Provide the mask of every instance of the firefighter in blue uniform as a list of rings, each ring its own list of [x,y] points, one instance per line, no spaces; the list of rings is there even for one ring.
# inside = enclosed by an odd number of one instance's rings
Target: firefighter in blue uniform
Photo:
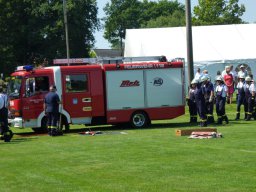
[[[245,94],[245,106],[247,110],[246,109],[247,113],[247,116],[246,121],[252,120],[251,119],[253,111],[254,104],[255,100],[255,90],[254,83],[252,81],[251,77],[247,76],[245,79],[246,84],[245,84],[244,88]]]
[[[247,110],[245,106],[245,92],[244,88],[245,84],[245,76],[244,74],[240,74],[238,77],[237,90],[237,111],[235,120],[239,120],[240,118],[240,111],[241,105],[244,105],[245,119],[247,118]]]
[[[50,91],[45,97],[45,101],[44,105],[45,113],[47,117],[48,123],[48,132],[50,136],[55,136],[60,135],[62,134],[58,128],[57,125],[59,118],[59,107],[60,99],[57,93],[56,92],[56,86],[52,85],[51,87],[50,85]]]
[[[214,96],[214,87],[212,83],[211,84],[209,76],[203,76],[201,80],[203,84],[202,83],[205,100],[206,108],[207,123],[209,123],[207,124],[214,123],[213,110],[213,106],[214,106],[213,102]]]
[[[195,91],[197,83],[196,80],[192,80],[189,91],[188,104],[190,116],[190,123],[197,123],[197,109],[195,97]]]
[[[196,80],[196,82],[195,97],[197,109],[197,111],[200,117],[200,126],[203,127],[207,127],[207,121],[205,107],[205,101],[203,89],[202,85],[200,81],[201,80]]]
[[[215,90],[216,102],[216,111],[218,118],[217,124],[222,124],[223,120],[228,124],[229,122],[228,118],[225,113],[225,107],[227,92],[227,88],[223,81],[222,77],[221,76],[217,76],[219,77],[216,77],[216,81],[217,85]]]
[[[8,122],[8,98],[4,91],[4,86],[0,86],[0,139],[5,141],[6,142],[10,142],[11,139],[13,135],[12,131],[9,129]]]

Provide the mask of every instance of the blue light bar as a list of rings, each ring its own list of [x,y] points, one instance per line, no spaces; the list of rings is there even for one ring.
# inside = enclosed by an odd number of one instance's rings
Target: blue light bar
[[[25,69],[27,71],[32,71],[33,70],[33,66],[31,65],[26,65],[22,67],[24,68],[22,69]]]

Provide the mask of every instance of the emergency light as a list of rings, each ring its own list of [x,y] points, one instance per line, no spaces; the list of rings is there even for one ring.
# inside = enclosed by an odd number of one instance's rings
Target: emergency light
[[[23,66],[18,66],[16,69],[16,71],[23,71],[21,70],[32,71],[33,70],[33,66],[31,65],[27,65]]]
[[[22,68],[25,69],[27,71],[32,71],[33,70],[33,66],[31,65],[26,65]]]

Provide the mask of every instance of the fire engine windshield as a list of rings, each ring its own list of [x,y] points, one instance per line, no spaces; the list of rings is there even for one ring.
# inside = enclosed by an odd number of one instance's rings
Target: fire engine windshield
[[[19,98],[20,94],[21,85],[22,81],[22,76],[13,76],[15,77],[11,77],[11,79],[9,83],[8,84],[8,94],[10,98]]]

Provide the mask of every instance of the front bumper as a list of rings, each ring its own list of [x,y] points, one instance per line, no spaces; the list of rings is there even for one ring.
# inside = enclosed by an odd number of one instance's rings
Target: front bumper
[[[8,124],[12,126],[13,127],[19,128],[23,128],[23,122],[22,124],[23,120],[21,117],[16,117],[13,119],[8,119]]]

